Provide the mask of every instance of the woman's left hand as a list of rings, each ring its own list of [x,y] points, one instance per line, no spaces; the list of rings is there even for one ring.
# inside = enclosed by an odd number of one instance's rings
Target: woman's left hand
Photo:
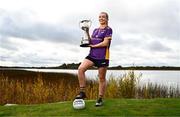
[[[91,45],[87,45],[92,48],[93,48],[93,45],[89,44]]]

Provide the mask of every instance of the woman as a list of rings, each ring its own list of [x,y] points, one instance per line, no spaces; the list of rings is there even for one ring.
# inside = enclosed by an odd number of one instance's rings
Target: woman
[[[93,33],[91,36],[90,43],[89,48],[90,46],[90,50],[89,54],[80,65],[78,69],[78,78],[80,87],[80,91],[79,95],[76,96],[76,99],[82,99],[86,98],[85,89],[86,84],[85,83],[85,71],[89,68],[93,66],[94,66],[98,67],[99,79],[99,96],[95,105],[96,106],[102,106],[103,102],[103,99],[102,101],[105,92],[106,86],[106,74],[107,68],[109,64],[109,49],[112,37],[112,30],[108,25],[108,14],[105,12],[101,12],[99,15],[99,22],[100,26],[98,28],[94,29]]]

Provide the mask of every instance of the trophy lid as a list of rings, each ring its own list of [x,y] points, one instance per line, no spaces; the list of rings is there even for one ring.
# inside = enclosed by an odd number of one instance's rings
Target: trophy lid
[[[92,22],[90,21],[92,20],[82,20],[82,22],[81,20],[79,24],[81,28],[84,27],[90,28],[88,27],[90,27]]]

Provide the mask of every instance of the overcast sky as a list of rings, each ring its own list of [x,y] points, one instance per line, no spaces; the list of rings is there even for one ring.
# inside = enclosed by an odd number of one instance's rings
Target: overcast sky
[[[58,66],[64,63],[79,63],[89,54],[89,48],[81,48],[79,45],[81,40],[82,32],[78,24],[81,19],[88,19],[92,20],[92,25],[89,32],[92,33],[93,29],[99,26],[98,21],[98,16],[101,11],[109,12],[109,25],[113,30],[113,36],[110,51],[110,66],[118,66],[116,65],[129,66],[135,65],[140,66],[180,66],[180,0],[0,0],[0,65],[7,66]]]

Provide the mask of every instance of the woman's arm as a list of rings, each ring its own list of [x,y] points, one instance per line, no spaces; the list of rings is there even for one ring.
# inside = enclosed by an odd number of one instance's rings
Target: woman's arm
[[[109,45],[111,38],[112,37],[105,37],[103,42],[99,43],[95,45],[89,45],[89,47],[94,48],[105,47],[109,46]]]

